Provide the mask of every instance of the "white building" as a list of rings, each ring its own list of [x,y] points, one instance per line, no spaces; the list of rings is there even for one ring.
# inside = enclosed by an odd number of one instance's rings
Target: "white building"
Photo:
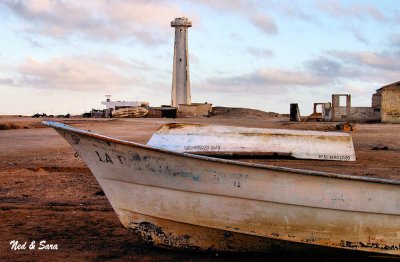
[[[115,110],[120,108],[135,107],[148,107],[150,103],[146,102],[136,101],[111,101],[111,95],[106,95],[107,98],[106,101],[103,101],[100,103],[106,106],[106,109],[110,109]]]

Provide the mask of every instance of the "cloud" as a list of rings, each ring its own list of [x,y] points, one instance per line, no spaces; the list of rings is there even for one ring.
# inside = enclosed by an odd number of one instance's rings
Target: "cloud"
[[[5,78],[0,77],[0,85],[2,85],[11,86],[16,85],[15,80],[13,78],[7,77],[3,77]]]
[[[150,1],[138,0],[134,2],[120,0],[116,0],[111,3],[107,0],[89,1],[33,0],[19,1],[6,0],[2,4],[8,7],[17,16],[21,18],[25,21],[24,30],[33,33],[38,33],[45,36],[55,38],[64,38],[73,35],[77,35],[96,40],[116,41],[122,38],[129,38],[133,37],[136,41],[149,45],[156,45],[165,42],[171,34],[170,22],[174,17],[183,16],[184,12],[178,7],[166,1]],[[191,19],[196,19],[193,14]]]
[[[250,92],[253,94],[267,93],[272,94],[279,94],[286,93],[288,87],[311,87],[323,84],[324,78],[316,76],[304,71],[298,71],[284,70],[273,68],[262,68],[251,73],[237,76],[217,77],[210,78],[205,81],[203,90],[205,89],[210,92],[239,93],[247,94]]]
[[[343,79],[343,81],[355,79],[361,76],[365,73],[359,66],[348,65],[339,59],[333,56],[327,56],[321,56],[304,62],[304,65],[307,71],[311,74],[319,77],[324,78],[327,84],[334,83],[340,83]]]
[[[262,31],[267,34],[275,34],[278,32],[278,28],[273,19],[267,15],[262,13],[255,13],[251,18],[251,22]]]
[[[390,44],[398,48],[400,48],[400,33],[396,33],[398,34],[394,34],[389,37]]]
[[[322,79],[319,78],[306,72],[298,71],[293,71],[277,69],[264,69],[256,72],[252,77],[257,80],[265,84],[277,85],[284,86],[312,86],[321,84]]]
[[[35,38],[29,37],[23,37],[24,40],[29,43],[30,46],[34,48],[44,48],[44,46],[39,42],[34,39]]]
[[[381,85],[399,80],[400,61],[395,58],[400,56],[396,53],[375,52],[369,52],[365,51],[361,52],[330,50],[323,53],[318,57],[305,61],[302,68],[293,70],[288,70],[276,68],[261,68],[247,74],[222,77],[213,77],[206,79],[202,85],[202,90],[209,92],[245,94],[259,95],[267,93],[271,95],[279,95],[286,94],[295,90],[309,90],[310,88],[321,87],[338,90],[337,89],[344,86],[355,86],[354,82],[362,85],[354,89],[348,91],[356,90],[358,94],[365,94],[370,92],[371,86],[379,87]],[[256,50],[255,53],[259,52],[261,50]]]
[[[400,61],[395,58],[400,56],[400,52],[391,52],[345,51],[332,50],[324,52],[324,54],[317,58],[306,61],[304,64],[307,71],[312,74],[326,79],[327,83],[344,84],[354,82],[365,83],[365,85],[378,84],[384,84],[399,80]]]
[[[367,44],[369,44],[369,42],[365,36],[363,34],[360,29],[353,27],[348,30],[351,32],[355,39],[356,39],[362,43]]]
[[[331,59],[320,57],[322,58],[313,59],[305,62],[305,65],[308,70],[314,74],[317,75],[325,77],[335,77],[339,76],[342,72],[342,65],[338,62]]]
[[[322,0],[324,1],[317,1],[316,4],[317,8],[325,13],[334,17],[344,18],[365,19],[371,19],[380,22],[386,22],[389,18],[382,12],[376,7],[371,5],[365,4],[352,3],[336,1],[328,1]]]
[[[268,49],[259,48],[253,47],[248,47],[247,50],[249,53],[257,57],[267,58],[270,57],[274,56],[274,52]]]
[[[360,52],[348,51],[330,51],[326,52],[331,56],[341,60],[343,62],[359,66],[369,67],[371,68],[383,70],[396,70],[396,71],[400,70],[400,60],[398,59],[399,55],[398,53],[388,52],[374,52],[364,51]]]
[[[137,84],[141,80],[132,69],[136,67],[133,63],[113,57],[109,57],[105,56],[97,58],[88,56],[90,57],[57,57],[44,61],[31,58],[26,59],[18,68],[19,77],[14,80],[17,85],[27,87],[43,89],[63,89],[81,91],[106,90],[114,90],[123,89]]]
[[[368,4],[361,1],[346,1],[324,0],[315,0],[315,7],[319,17],[324,17],[329,16],[334,19],[334,23],[340,23],[343,25],[343,29],[351,34],[355,39],[364,44],[369,44],[371,39],[365,35],[366,31],[362,28],[367,28],[370,27],[364,23],[374,23],[378,25],[388,26],[386,25],[394,26],[398,24],[398,21],[396,21],[395,10],[388,10],[384,6],[377,3]]]
[[[299,2],[301,7],[302,3],[300,2],[291,1],[290,4],[281,1],[281,2],[278,1],[273,3],[277,4],[274,9],[278,11],[282,14],[288,17],[295,18],[303,21],[312,22],[318,22],[315,20],[315,16],[312,15],[308,13],[300,7],[299,6],[298,4]]]
[[[233,1],[229,0],[221,0],[217,1],[213,0],[192,0],[192,3],[196,4],[200,4],[218,12],[225,13],[231,15],[233,14],[244,17],[252,24],[257,28],[266,34],[273,35],[278,33],[278,27],[272,17],[268,13],[264,12],[260,12],[260,3],[256,1],[240,0]]]
[[[372,6],[369,6],[369,4],[366,8],[366,13],[372,18],[378,21],[383,22],[387,21],[389,18],[382,12],[378,9]]]

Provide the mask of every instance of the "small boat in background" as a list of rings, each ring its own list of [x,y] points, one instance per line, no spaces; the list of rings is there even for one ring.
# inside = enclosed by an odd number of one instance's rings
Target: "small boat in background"
[[[253,128],[215,125],[192,124],[173,123],[164,125],[152,136],[147,145],[158,148],[174,151],[213,156],[259,156],[274,155],[289,156],[302,159],[335,160],[338,161],[355,161],[356,157],[351,136],[345,133],[281,129]]]
[[[130,107],[128,108],[123,108],[117,109],[112,111],[112,117],[117,118],[138,118],[145,117],[148,113],[148,109],[140,107]]]
[[[246,252],[269,252],[290,247],[327,248],[334,251],[355,250],[371,254],[400,255],[400,181],[365,177],[360,177],[279,167],[228,160],[177,152],[104,136],[54,122],[43,122],[43,124],[54,128],[77,152],[93,173],[123,225],[137,233],[145,240],[158,246],[181,249]]]

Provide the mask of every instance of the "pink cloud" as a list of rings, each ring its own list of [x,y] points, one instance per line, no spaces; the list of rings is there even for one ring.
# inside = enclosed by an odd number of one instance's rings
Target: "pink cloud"
[[[141,82],[141,78],[134,74],[133,67],[131,63],[111,57],[101,57],[98,59],[91,57],[57,57],[45,61],[32,58],[28,58],[19,66],[18,70],[19,76],[17,80],[18,85],[28,87],[46,89],[63,89],[84,91],[99,90],[103,89],[114,90],[123,89]]]
[[[183,16],[186,14],[176,5],[172,4],[167,1],[145,1],[139,0],[134,2],[121,0],[116,0],[111,3],[107,0],[89,1],[56,1],[42,0],[38,1],[28,0],[26,1],[8,1],[2,4],[7,5],[14,13],[26,21],[25,30],[30,32],[37,33],[47,36],[57,38],[67,37],[74,34],[81,35],[88,38],[100,40],[117,40],[121,38],[128,38],[133,37],[137,41],[150,45],[164,43],[171,32],[169,25],[171,20],[176,17]],[[191,13],[191,19],[197,22],[197,16]]]
[[[217,1],[213,0],[192,0],[193,3],[198,4],[202,4],[214,10],[216,10],[222,13],[226,13],[233,14],[244,17],[250,21],[254,26],[263,32],[267,34],[276,34],[278,31],[278,27],[272,17],[268,13],[259,11],[260,7],[260,2],[255,1],[243,0],[238,0],[234,1],[228,0],[221,0]]]
[[[384,22],[389,18],[385,14],[376,7],[368,4],[349,3],[347,2],[343,3],[339,1],[327,1],[323,0],[321,1],[317,1],[317,7],[322,11],[332,16],[339,17],[346,17],[358,19],[362,19],[369,18],[377,21]]]
[[[400,70],[400,62],[397,58],[399,54],[388,53],[380,52],[382,53],[363,51],[359,52],[349,51],[328,51],[327,53],[333,57],[335,57],[347,63],[360,65],[361,66],[366,66],[371,67],[376,69],[393,70]]]

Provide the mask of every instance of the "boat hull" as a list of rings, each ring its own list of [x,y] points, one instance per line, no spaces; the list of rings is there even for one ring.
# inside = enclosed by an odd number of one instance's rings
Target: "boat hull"
[[[132,211],[120,209],[116,211],[123,225],[135,234],[148,243],[156,246],[169,249],[194,251],[217,252],[254,253],[252,254],[271,253],[281,255],[291,254],[302,255],[340,256],[365,256],[364,252],[343,249],[329,248],[322,246],[298,243],[239,233],[230,231],[198,226],[141,214]]]
[[[63,126],[53,126],[75,149],[92,171],[124,226],[140,233],[145,239],[158,245],[173,247],[207,250],[268,252],[282,245],[310,245],[314,247],[323,247],[400,255],[400,187],[398,181],[389,181],[380,179],[358,178],[348,176],[251,164],[171,152],[124,141],[113,139]],[[160,236],[150,232],[152,228],[165,233]],[[225,236],[230,234],[237,240],[233,241]],[[149,229],[142,225],[150,225]]]
[[[373,242],[364,242],[350,241],[350,239],[360,238],[360,225],[365,224],[369,225],[364,230],[369,232],[363,236],[365,240],[372,235],[381,236],[393,233],[393,228],[398,222],[398,217],[385,215],[369,215],[314,208],[286,206],[274,203],[256,203],[252,200],[239,199],[158,188],[121,182],[104,181],[99,181],[112,203],[118,203],[115,209],[123,225],[128,228],[134,228],[133,225],[151,224],[149,232],[147,227],[139,227],[144,239],[160,246],[169,246],[173,248],[224,251],[257,252],[274,252],[296,247],[293,243],[304,243],[330,247],[348,248],[358,250],[362,250],[369,246],[371,249],[398,249],[394,246],[382,246],[378,239]],[[147,219],[137,219],[138,214],[147,214],[141,216]],[[226,238],[227,232],[232,233],[231,238]],[[165,224],[159,221],[172,221]],[[179,228],[175,228],[175,224],[179,224]]]
[[[306,159],[331,160],[340,161],[355,161],[356,157],[351,136],[345,133],[335,132],[327,132],[303,130],[252,128],[212,125],[175,123],[163,125],[150,139],[147,144],[153,147],[162,148],[173,151],[213,156],[262,156],[273,155],[290,156],[295,158]]]

